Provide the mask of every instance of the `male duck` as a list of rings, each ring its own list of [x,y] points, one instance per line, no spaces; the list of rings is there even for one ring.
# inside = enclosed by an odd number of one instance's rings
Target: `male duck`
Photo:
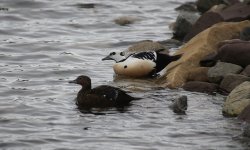
[[[159,72],[163,69],[171,62],[177,60],[182,56],[180,55],[172,56],[153,51],[150,51],[146,52],[142,52],[130,54],[129,56],[126,56],[124,52],[116,53],[117,52],[112,52],[106,57],[101,60],[113,60],[116,62],[113,66],[113,68],[116,74],[134,77],[152,76]]]
[[[95,88],[91,89],[91,79],[87,76],[81,75],[74,80],[69,82],[69,83],[73,83],[78,84],[82,86],[82,89],[78,92],[76,100],[76,105],[77,103],[78,107],[85,108],[90,108],[97,107],[95,108],[106,107],[121,107],[129,105],[129,104],[132,100],[139,99],[133,97],[129,95],[124,91],[114,87],[106,85],[102,85]]]

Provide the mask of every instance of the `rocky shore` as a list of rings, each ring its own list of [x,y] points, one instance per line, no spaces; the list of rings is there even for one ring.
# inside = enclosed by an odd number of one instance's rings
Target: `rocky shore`
[[[127,50],[132,52],[145,50],[145,46],[151,50],[165,49],[164,53],[169,53],[169,49],[176,48],[173,55],[183,55],[180,59],[169,64],[164,70],[163,75],[157,81],[168,88],[182,88],[188,91],[201,92],[211,94],[219,93],[227,96],[222,111],[225,116],[230,116],[234,117],[239,116],[238,118],[248,123],[244,129],[244,136],[250,137],[249,125],[250,121],[250,36],[250,1],[246,0],[242,1],[238,0],[198,0],[195,2],[188,2],[175,9],[179,12],[179,15],[174,23],[169,26],[173,31],[173,38],[165,41],[144,41],[133,45]],[[129,17],[125,22],[134,22],[129,20]]]

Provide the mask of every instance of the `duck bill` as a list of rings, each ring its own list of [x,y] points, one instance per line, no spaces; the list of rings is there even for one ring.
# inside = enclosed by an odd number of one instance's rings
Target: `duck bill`
[[[73,81],[69,81],[68,83],[72,83],[76,84],[77,83],[76,80],[71,80]]]
[[[102,61],[107,60],[114,60],[108,56],[104,58],[103,57]]]

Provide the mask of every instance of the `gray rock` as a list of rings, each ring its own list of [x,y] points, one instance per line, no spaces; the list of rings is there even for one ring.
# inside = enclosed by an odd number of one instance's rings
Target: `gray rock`
[[[235,74],[229,74],[227,75],[226,75],[220,84],[220,88],[225,91],[228,92],[230,92],[236,87],[242,83],[246,81],[250,81],[250,77],[244,76],[245,75]]]
[[[207,11],[212,7],[215,5],[221,4],[225,4],[224,0],[198,0],[197,2],[197,6],[198,12],[199,10],[202,14],[203,13]]]
[[[176,8],[175,9],[175,10],[180,11],[181,11],[196,12],[197,10],[195,2],[187,2],[185,3],[180,6]]]
[[[181,114],[185,114],[185,112],[187,109],[188,105],[187,100],[187,96],[181,96],[179,97],[174,100],[172,105],[170,105],[170,107],[173,111],[174,113]]]
[[[250,77],[250,65],[246,66],[245,68],[240,74]]]
[[[224,104],[223,109],[222,111],[224,115],[229,116],[238,116],[250,103],[250,83],[249,81],[245,81],[234,89],[228,96]]]
[[[208,78],[210,82],[215,83],[220,83],[224,76],[225,76],[231,73],[233,74],[237,74],[240,73],[240,72],[243,68],[240,66],[233,64],[223,62],[219,62],[213,67],[209,68],[208,73]]]
[[[174,32],[173,33],[173,38],[179,40],[183,40],[183,39],[188,32],[189,32],[193,25],[199,17],[199,15],[194,13],[185,12],[185,13],[183,12],[181,13],[180,13],[176,20],[175,24],[173,28]]]
[[[205,82],[197,81],[191,81],[186,83],[185,83],[183,87],[182,88],[187,91],[198,92],[204,93],[213,94],[217,92],[219,87],[217,84]]]

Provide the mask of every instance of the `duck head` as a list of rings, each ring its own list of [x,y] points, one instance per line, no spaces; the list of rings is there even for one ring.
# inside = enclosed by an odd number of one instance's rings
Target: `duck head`
[[[91,89],[91,80],[88,76],[82,75],[80,76],[78,76],[75,80],[69,81],[69,83],[73,83],[81,85],[83,88],[87,89]]]
[[[119,62],[125,59],[126,59],[125,52],[119,52],[121,53],[117,52],[111,52],[109,55],[102,59],[103,60],[114,60],[115,62]]]

